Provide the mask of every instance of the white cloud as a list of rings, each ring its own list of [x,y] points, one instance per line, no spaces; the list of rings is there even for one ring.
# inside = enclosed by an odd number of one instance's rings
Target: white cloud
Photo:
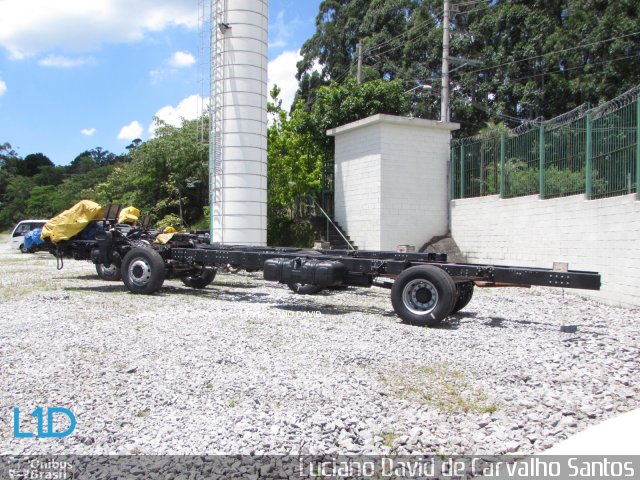
[[[8,89],[6,84],[4,81],[0,80],[0,96],[1,96],[6,93]]]
[[[136,120],[127,125],[123,126],[120,131],[117,137],[118,139],[123,140],[130,141],[135,139],[140,138],[143,132],[143,128],[141,124]]]
[[[182,125],[182,120],[192,120],[200,117],[204,109],[206,109],[208,104],[208,99],[204,99],[199,95],[192,95],[179,102],[177,106],[167,106],[160,108],[154,116],[170,125],[178,127]],[[154,136],[157,126],[154,121],[148,129],[150,136]]]
[[[149,71],[149,74],[152,84],[156,84],[168,77],[177,73],[178,69],[192,66],[196,61],[195,57],[190,53],[185,51],[177,51],[164,61],[164,64],[170,68],[160,68]]]
[[[76,67],[88,64],[92,64],[96,62],[92,57],[88,57],[82,58],[81,57],[75,58],[53,55],[49,55],[38,62],[39,65],[47,67],[70,68]]]
[[[276,83],[281,90],[280,97],[282,101],[282,107],[288,111],[294,99],[298,86],[298,82],[295,76],[297,72],[297,62],[302,59],[298,51],[285,51],[273,60],[268,63],[268,87],[269,93]]]
[[[282,48],[286,47],[294,36],[294,32],[304,24],[297,18],[291,19],[285,19],[285,10],[279,10],[272,22],[269,25],[269,29],[271,33],[270,37],[274,40],[269,41],[268,48],[273,49]]]
[[[198,5],[195,1],[158,0],[55,0],[2,0],[0,4],[0,47],[5,48],[13,59],[21,59],[39,52],[57,49],[66,49],[76,51],[85,51],[95,49],[105,43],[118,43],[139,41],[149,32],[161,31],[172,26],[181,26],[194,29],[197,25]]]
[[[96,133],[96,129],[94,128],[85,128],[80,131],[81,134],[85,136],[91,136],[95,134]]]
[[[170,66],[176,68],[182,68],[191,66],[196,62],[195,57],[191,53],[183,51],[177,51],[165,62]]]

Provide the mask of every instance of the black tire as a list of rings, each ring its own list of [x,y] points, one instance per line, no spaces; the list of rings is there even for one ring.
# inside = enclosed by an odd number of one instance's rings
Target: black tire
[[[455,304],[451,313],[455,313],[463,309],[471,300],[473,296],[475,283],[469,281],[467,282],[460,282],[456,283],[456,300]]]
[[[24,244],[21,244],[19,247],[20,252],[24,254],[26,253],[30,253],[28,249],[26,248]]]
[[[309,295],[318,293],[323,290],[323,287],[311,284],[293,283],[287,285],[294,293],[304,295]]]
[[[108,265],[102,264],[95,264],[96,271],[100,279],[107,281],[117,281],[121,280],[121,272],[119,267],[112,263]]]
[[[122,263],[121,272],[123,281],[126,287],[130,292],[138,294],[151,294],[160,289],[164,281],[166,272],[164,261],[160,254],[151,248],[143,247],[138,247],[130,250],[125,256]]]
[[[181,279],[184,284],[185,285],[191,288],[198,289],[203,289],[211,283],[214,279],[217,273],[216,269],[212,268],[205,268],[196,274],[183,277]]]
[[[409,268],[401,273],[394,282],[391,292],[391,301],[396,314],[406,323],[416,325],[432,327],[437,325],[452,312],[456,299],[456,287],[452,278],[443,270],[435,266],[422,265]]]

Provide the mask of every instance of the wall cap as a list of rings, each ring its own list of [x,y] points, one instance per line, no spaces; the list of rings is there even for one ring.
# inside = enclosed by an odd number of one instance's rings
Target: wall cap
[[[363,119],[340,126],[326,131],[327,135],[332,136],[336,136],[345,132],[377,124],[391,124],[418,127],[429,129],[435,129],[446,130],[450,132],[460,128],[460,124],[451,122],[442,122],[438,121],[412,117],[407,117],[383,114],[377,114]]]

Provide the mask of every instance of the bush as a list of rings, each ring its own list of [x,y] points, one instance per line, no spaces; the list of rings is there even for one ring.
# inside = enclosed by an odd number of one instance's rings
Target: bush
[[[297,221],[284,216],[272,215],[268,217],[267,226],[267,241],[268,245],[273,246],[297,247],[304,248],[312,248],[316,234],[311,224],[307,221]]]
[[[163,230],[167,227],[172,227],[180,231],[183,227],[182,221],[181,221],[180,217],[174,214],[168,214],[160,220],[155,223],[155,227],[159,230]]]
[[[198,221],[192,225],[192,229],[196,230],[205,231],[210,231],[210,206],[203,206],[203,217]]]

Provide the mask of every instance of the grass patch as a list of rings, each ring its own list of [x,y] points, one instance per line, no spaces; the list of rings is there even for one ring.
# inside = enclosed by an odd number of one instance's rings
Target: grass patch
[[[41,292],[58,290],[54,281],[31,281],[30,283],[18,285],[8,285],[0,286],[0,300],[9,300]]]
[[[228,408],[236,408],[239,404],[240,403],[236,400],[234,399],[230,399],[227,405]]]
[[[141,410],[136,413],[136,417],[141,418],[147,417],[150,413],[148,410]]]
[[[395,439],[399,437],[398,436],[395,432],[384,432],[381,434],[383,446],[384,445],[388,447],[393,447]]]
[[[391,390],[391,394],[408,401],[420,403],[448,413],[460,412],[469,413],[493,413],[499,409],[499,404],[493,400],[483,391],[470,385],[464,373],[444,364],[434,364],[408,370],[404,369],[381,375],[381,382]]]

